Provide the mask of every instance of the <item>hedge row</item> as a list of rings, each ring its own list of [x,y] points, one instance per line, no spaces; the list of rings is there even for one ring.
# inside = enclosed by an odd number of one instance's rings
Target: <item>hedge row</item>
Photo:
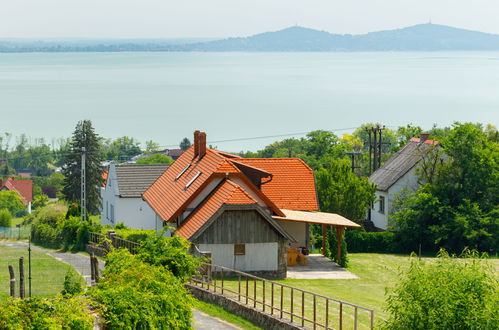
[[[367,232],[362,229],[348,229],[345,236],[348,246],[348,251],[351,252],[374,253],[399,253],[403,252],[396,239],[396,235],[391,232]]]

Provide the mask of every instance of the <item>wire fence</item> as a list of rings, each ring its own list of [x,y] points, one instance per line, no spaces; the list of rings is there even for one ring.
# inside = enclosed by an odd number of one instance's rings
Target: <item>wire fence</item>
[[[31,229],[29,226],[22,226],[18,227],[0,227],[0,240],[19,240],[28,239],[30,235]]]
[[[23,258],[24,278],[24,285],[25,297],[48,297],[60,293],[64,287],[64,280],[67,273],[72,267],[81,275],[85,275],[85,280],[90,270],[90,263],[87,257],[77,254],[73,254],[53,252],[48,252],[56,256],[49,255],[44,251],[32,247],[31,251],[28,250],[28,244],[22,242],[10,241],[8,242],[1,242],[0,247],[0,299],[5,298],[10,295],[10,282],[9,265],[11,265],[14,271],[15,285],[15,296],[20,298],[21,285],[20,262],[20,258]],[[56,255],[61,253],[61,258]],[[82,285],[84,280],[82,276]]]

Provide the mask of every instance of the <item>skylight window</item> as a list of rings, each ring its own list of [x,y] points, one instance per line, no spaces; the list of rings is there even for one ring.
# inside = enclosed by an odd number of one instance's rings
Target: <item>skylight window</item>
[[[192,164],[187,164],[185,168],[176,176],[175,181],[177,181],[188,169],[191,165]]]
[[[184,190],[187,190],[190,185],[203,173],[199,171],[198,171],[194,177],[185,185]]]

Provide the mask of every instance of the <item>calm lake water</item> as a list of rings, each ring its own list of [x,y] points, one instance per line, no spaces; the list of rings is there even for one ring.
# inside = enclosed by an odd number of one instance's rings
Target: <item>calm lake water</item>
[[[78,119],[91,119],[99,134],[106,137],[132,136],[142,141],[152,139],[165,146],[176,144],[185,136],[190,137],[195,129],[206,130],[209,141],[304,132],[317,129],[346,129],[358,126],[365,122],[379,122],[389,126],[404,125],[411,122],[429,129],[433,123],[449,125],[456,121],[469,121],[499,124],[499,52],[459,52],[405,53],[56,53],[0,54],[0,107],[2,122],[0,133],[7,131],[16,135],[25,133],[33,137],[58,138],[70,135]],[[220,148],[232,151],[260,148],[277,138],[216,143]]]

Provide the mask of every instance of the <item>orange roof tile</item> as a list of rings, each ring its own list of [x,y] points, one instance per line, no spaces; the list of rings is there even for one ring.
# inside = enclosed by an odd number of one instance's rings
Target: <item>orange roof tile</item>
[[[218,167],[215,172],[220,173],[237,173],[241,171],[230,161],[231,160],[226,159],[224,159]]]
[[[223,205],[257,204],[256,200],[254,199],[238,185],[229,180],[224,180],[207,198],[182,224],[177,230],[176,234],[188,239],[194,235]]]
[[[102,186],[105,187],[107,183],[108,175],[109,175],[108,171],[103,171],[102,174],[103,181]]]
[[[194,146],[191,146],[144,192],[143,197],[148,203],[163,220],[172,221],[182,210],[183,206],[195,197],[195,193],[207,183],[209,178],[213,175],[226,158],[215,151],[207,148],[206,153],[201,159],[198,155],[194,159]],[[186,185],[192,180],[191,184],[186,188]],[[180,175],[183,170],[185,172]]]
[[[318,210],[318,204],[313,170],[299,158],[238,158],[237,162],[252,166],[272,174],[272,180],[262,182],[261,189],[266,196],[280,208],[284,209],[306,211],[314,211]]]

